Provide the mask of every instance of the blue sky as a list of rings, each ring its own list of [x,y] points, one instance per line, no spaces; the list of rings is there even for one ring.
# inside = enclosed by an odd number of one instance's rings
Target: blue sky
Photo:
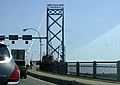
[[[109,39],[110,39],[108,43],[111,42],[112,45],[109,45],[109,49],[116,48],[116,42],[119,43],[120,41],[119,39],[115,42],[112,42],[115,36],[119,38],[119,32],[118,35],[114,35],[111,39],[110,35],[114,34],[119,31],[119,27],[115,27],[120,25],[120,4],[119,6],[120,1],[118,0],[18,0],[0,0],[0,30],[1,28],[0,34],[8,36],[8,35],[13,34],[23,35],[24,34],[31,34],[35,35],[35,32],[31,31],[25,32],[22,31],[23,28],[26,28],[31,27],[37,29],[40,27],[40,32],[41,36],[46,36],[46,17],[44,18],[43,23],[39,26],[45,14],[47,6],[47,4],[52,3],[60,3],[64,4],[65,18],[65,37],[66,57],[67,61],[87,61],[92,60],[90,61],[97,60],[119,60],[119,58],[120,54],[116,54],[116,53],[115,49],[113,55],[108,57],[106,56],[109,54],[110,50],[105,47],[104,46],[107,41],[104,40]],[[30,45],[25,45],[23,41],[16,41],[16,45],[12,45],[10,41],[5,42],[11,46],[8,47],[13,48],[23,48],[27,49]],[[37,46],[39,42],[36,40],[32,49],[31,55],[35,55],[34,59],[39,59],[38,54],[39,56],[39,50],[38,46]],[[101,50],[103,50],[103,48],[95,49],[99,47],[99,46],[101,47],[103,46],[105,51],[104,56],[102,52],[100,55]],[[117,30],[111,33],[112,29],[116,29]],[[120,45],[118,43],[117,47]],[[107,37],[104,36],[108,35],[107,36]],[[45,51],[41,52],[44,53],[44,52]],[[92,45],[90,44],[93,43]],[[105,57],[100,57],[103,56]]]

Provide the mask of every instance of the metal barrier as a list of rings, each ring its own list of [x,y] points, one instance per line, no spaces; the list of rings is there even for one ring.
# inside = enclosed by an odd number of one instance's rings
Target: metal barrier
[[[85,77],[95,78],[107,80],[111,80],[120,81],[120,64],[119,60],[118,62],[99,62],[93,61],[95,62],[66,62],[68,63],[67,74],[70,75],[84,76]]]
[[[91,78],[96,78],[100,79],[109,80],[120,81],[120,61],[108,62],[99,62],[93,61],[95,62],[74,62],[58,63],[54,63],[51,65],[49,67],[47,71],[55,72],[56,73],[70,75],[79,76]]]

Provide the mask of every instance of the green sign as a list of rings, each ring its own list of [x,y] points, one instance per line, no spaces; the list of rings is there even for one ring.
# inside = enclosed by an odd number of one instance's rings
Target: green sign
[[[24,40],[32,40],[32,35],[23,35],[22,38]]]
[[[5,40],[5,36],[0,36],[0,40]]]
[[[18,40],[18,35],[9,35],[9,40]]]

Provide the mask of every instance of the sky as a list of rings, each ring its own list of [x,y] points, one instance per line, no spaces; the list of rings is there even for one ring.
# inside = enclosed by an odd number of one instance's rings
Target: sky
[[[32,28],[39,29],[41,36],[46,36],[46,17],[45,13],[47,8],[47,4],[64,4],[64,17],[65,28],[64,26],[65,34],[65,43],[66,53],[65,51],[67,61],[90,61],[99,60],[97,61],[106,60],[115,60],[115,61],[119,60],[120,52],[119,53],[120,47],[120,41],[119,37],[120,33],[120,4],[119,6],[120,0],[0,0],[0,26],[1,32],[0,30],[0,35],[4,35],[7,36],[12,34],[16,34],[20,36],[24,35],[25,34],[30,34],[34,35],[37,33],[32,31],[23,32],[23,28]],[[29,44],[27,45],[24,44],[24,41],[20,40],[16,41],[14,45],[11,44],[11,41],[7,40],[6,39],[5,43],[8,44],[10,49],[16,48],[27,49],[29,48]],[[33,60],[38,59],[39,59],[39,50],[38,46],[40,41],[36,40],[34,41],[30,56]],[[44,55],[45,51],[45,49],[44,51],[45,45],[43,40],[43,48],[42,52]]]

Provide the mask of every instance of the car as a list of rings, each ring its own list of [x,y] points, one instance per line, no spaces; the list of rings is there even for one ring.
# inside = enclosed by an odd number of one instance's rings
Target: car
[[[10,51],[7,46],[8,45],[6,45],[2,43],[0,43],[0,85],[19,85],[20,83],[20,71],[12,56]]]

